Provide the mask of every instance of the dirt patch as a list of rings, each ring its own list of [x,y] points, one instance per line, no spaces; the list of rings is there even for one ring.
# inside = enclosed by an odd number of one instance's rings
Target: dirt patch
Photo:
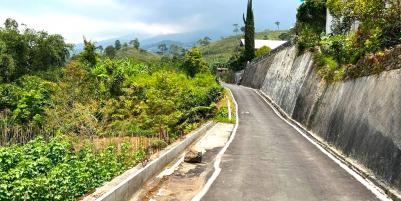
[[[157,177],[153,179],[143,188],[141,192],[131,199],[131,201],[150,201],[182,201],[191,200],[197,193],[201,191],[203,187],[214,170],[213,163],[219,152],[228,140],[235,125],[219,123],[207,132],[205,136],[196,143],[193,147],[206,150],[203,155],[202,163],[194,164],[187,163],[178,161],[179,165],[173,173],[167,176]],[[175,164],[177,164],[176,160]]]

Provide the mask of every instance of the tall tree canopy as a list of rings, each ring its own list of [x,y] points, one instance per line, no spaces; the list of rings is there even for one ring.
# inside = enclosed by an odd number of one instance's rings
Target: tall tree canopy
[[[69,50],[72,46],[65,43],[64,38],[60,35],[51,35],[44,31],[40,31],[38,32],[32,29],[27,28],[19,29],[18,23],[14,20],[9,18],[4,22],[4,27],[0,27],[0,82],[12,81],[25,74],[26,74],[58,67],[62,66],[69,56]]]
[[[247,61],[251,61],[254,57],[255,59],[255,34],[254,17],[252,4],[252,0],[248,0],[247,12],[246,19],[244,15],[243,18],[245,25],[245,46],[244,57]]]
[[[115,43],[115,48],[116,50],[120,50],[122,46],[120,41],[118,40],[116,40]]]
[[[133,46],[135,49],[139,49],[140,45],[140,43],[138,39],[139,38],[135,38],[135,39],[130,41],[129,44]]]
[[[297,17],[296,31],[300,31],[302,29],[307,28],[319,35],[323,32],[325,31],[326,21],[326,0],[307,0],[298,8]]]
[[[104,54],[108,57],[112,59],[116,56],[116,48],[115,50],[114,46],[110,45],[111,46],[107,46],[104,51]]]
[[[96,47],[95,43],[88,41],[84,38],[84,50],[81,54],[81,60],[85,63],[86,63],[91,66],[95,66],[97,62],[97,58]]]

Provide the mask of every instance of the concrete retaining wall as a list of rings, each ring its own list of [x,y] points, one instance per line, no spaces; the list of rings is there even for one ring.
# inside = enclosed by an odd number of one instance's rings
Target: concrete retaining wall
[[[328,144],[340,151],[346,156],[356,161],[370,170],[378,180],[399,191],[401,190],[401,70],[393,70],[384,72],[379,75],[369,76],[347,81],[328,84],[319,77],[313,68],[313,56],[309,53],[299,54],[296,47],[292,46],[283,49],[270,57],[248,66],[243,76],[242,85],[259,89],[288,114],[292,118],[317,135]]]
[[[151,178],[162,171],[168,164],[172,162],[189,146],[194,142],[207,131],[210,127],[214,125],[214,122],[209,122],[200,128],[190,134],[186,136],[186,138],[172,147],[162,154],[156,159],[151,162],[145,167],[131,175],[125,180],[108,192],[101,197],[96,200],[98,201],[121,201],[128,200]]]

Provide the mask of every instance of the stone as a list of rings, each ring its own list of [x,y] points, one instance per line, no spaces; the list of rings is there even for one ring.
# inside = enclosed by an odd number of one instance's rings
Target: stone
[[[202,157],[203,155],[202,151],[201,151],[193,148],[191,149],[187,152],[185,156],[184,161],[188,163],[201,163],[202,161]]]

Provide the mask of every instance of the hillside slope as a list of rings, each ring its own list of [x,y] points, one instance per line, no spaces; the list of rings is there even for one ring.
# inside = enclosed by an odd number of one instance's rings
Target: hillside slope
[[[202,54],[206,60],[210,63],[221,62],[226,62],[230,57],[237,47],[239,47],[240,40],[243,36],[241,35],[237,35],[239,36],[232,36],[224,37],[221,39],[213,42],[206,46],[200,47]],[[265,38],[273,40],[279,40],[279,36],[284,33],[288,33],[288,30],[283,30],[281,31],[265,31],[256,33],[255,36],[256,39],[265,39]]]
[[[129,48],[125,49],[122,49],[118,51],[117,50],[116,57],[117,59],[132,58],[140,62],[148,62],[156,60],[160,58],[160,56],[156,54],[142,49],[138,50],[134,48]]]

